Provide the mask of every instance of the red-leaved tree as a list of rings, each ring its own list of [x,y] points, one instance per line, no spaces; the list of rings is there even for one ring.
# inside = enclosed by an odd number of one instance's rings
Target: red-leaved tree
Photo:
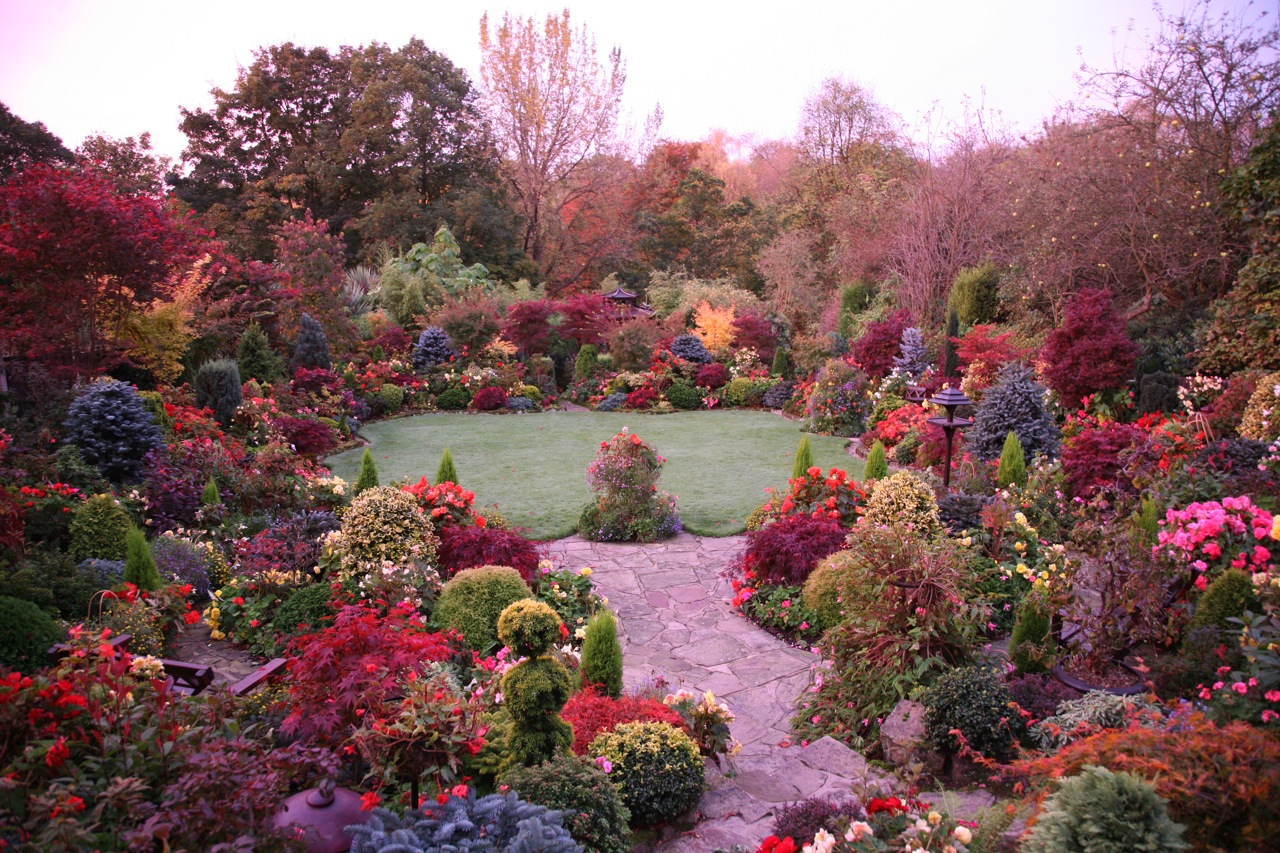
[[[1123,386],[1133,375],[1138,349],[1126,332],[1123,320],[1113,307],[1111,294],[1103,290],[1084,290],[1077,294],[1067,306],[1062,324],[1050,334],[1041,353],[1045,366],[1044,373],[1050,385],[1067,405],[1076,405],[1086,396],[1096,392],[1114,390]]]

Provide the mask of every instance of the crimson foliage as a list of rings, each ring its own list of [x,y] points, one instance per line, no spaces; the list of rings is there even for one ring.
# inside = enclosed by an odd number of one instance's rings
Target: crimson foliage
[[[656,699],[631,696],[625,696],[615,699],[597,693],[589,687],[572,696],[561,712],[561,717],[573,726],[574,740],[571,750],[578,755],[587,755],[591,743],[597,735],[613,731],[619,724],[633,722],[665,722],[675,727],[685,729],[684,720],[678,713]]]
[[[322,456],[337,446],[338,439],[332,427],[318,420],[288,416],[281,416],[272,422],[273,427],[281,432],[287,442],[292,445],[299,454]]]
[[[526,356],[545,352],[550,340],[553,329],[548,321],[556,309],[548,300],[531,300],[515,304],[508,309],[502,328],[502,337],[517,345]]]
[[[440,568],[445,577],[451,577],[461,570],[489,565],[508,566],[516,569],[526,581],[532,581],[537,572],[538,563],[542,555],[540,546],[509,530],[468,525],[449,525],[441,529],[439,553]]]
[[[606,300],[600,294],[583,294],[556,305],[556,311],[563,318],[559,330],[563,337],[574,340],[580,347],[588,344],[599,345],[603,342],[604,335],[613,327],[613,312]]]
[[[766,365],[771,363],[776,353],[777,338],[772,325],[767,318],[756,312],[745,312],[735,316],[733,321],[734,341],[738,348],[752,348],[756,350],[759,360]]]
[[[488,386],[478,390],[472,400],[472,407],[479,411],[493,411],[505,407],[508,397],[507,393],[503,388],[496,386]]]
[[[869,376],[876,379],[886,376],[893,368],[893,358],[898,354],[903,331],[910,323],[910,316],[906,310],[899,310],[882,322],[870,323],[862,337],[851,348],[851,353],[856,361]]]
[[[695,379],[695,385],[711,389],[717,389],[725,385],[729,380],[729,375],[726,367],[722,364],[713,362],[700,368]]]
[[[1124,321],[1114,309],[1111,295],[1103,290],[1085,290],[1076,295],[1066,307],[1063,323],[1049,335],[1041,355],[1042,361],[1046,364],[1045,377],[1067,407],[1076,406],[1084,397],[1096,392],[1113,390],[1121,387],[1133,376],[1138,348],[1125,331]]]
[[[626,407],[633,409],[646,409],[651,407],[657,400],[658,395],[652,386],[646,385],[627,394]]]
[[[1120,460],[1120,453],[1142,440],[1146,434],[1136,427],[1117,423],[1109,423],[1096,427],[1085,429],[1064,444],[1061,457],[1066,484],[1071,496],[1089,499],[1101,489],[1114,485],[1123,466]]]
[[[771,523],[758,530],[747,532],[745,549],[738,558],[738,566],[744,577],[764,584],[797,585],[804,583],[818,561],[842,549],[844,545],[847,532],[836,520],[806,516],[790,516]]]

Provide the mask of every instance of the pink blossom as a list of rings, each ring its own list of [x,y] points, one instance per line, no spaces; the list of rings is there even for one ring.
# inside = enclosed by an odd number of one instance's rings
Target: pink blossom
[[[1240,695],[1245,695],[1248,691],[1248,685],[1242,682],[1237,682],[1233,684],[1231,689]]]
[[[1280,714],[1270,709],[1262,710],[1261,719],[1263,723],[1268,723],[1274,720],[1280,719]]]
[[[1264,694],[1267,701],[1280,703],[1280,690],[1270,690]]]

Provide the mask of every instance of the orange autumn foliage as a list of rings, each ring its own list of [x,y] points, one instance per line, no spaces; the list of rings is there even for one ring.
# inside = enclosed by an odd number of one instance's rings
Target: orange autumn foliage
[[[731,346],[734,338],[734,328],[735,310],[732,304],[722,308],[714,308],[705,300],[695,307],[694,314],[695,327],[694,333],[702,342],[707,349],[713,353],[723,353]]]

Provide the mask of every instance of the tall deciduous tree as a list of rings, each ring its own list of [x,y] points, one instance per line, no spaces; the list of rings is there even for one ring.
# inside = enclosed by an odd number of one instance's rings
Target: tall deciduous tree
[[[491,30],[487,14],[480,21],[481,76],[485,91],[482,103],[503,157],[518,209],[524,220],[524,252],[546,269],[548,236],[563,208],[573,200],[572,186],[592,158],[606,149],[615,132],[626,73],[619,49],[613,48],[604,64],[599,61],[594,40],[584,29],[574,32],[567,9],[558,15],[548,15],[544,22],[505,15],[499,25]]]
[[[74,159],[73,153],[63,145],[61,139],[49,131],[43,123],[25,121],[11,112],[5,104],[0,103],[0,180],[6,180],[13,174],[35,163],[43,162],[53,164],[69,165]]]
[[[165,176],[171,166],[170,158],[155,153],[152,148],[150,134],[144,131],[138,138],[128,137],[122,140],[98,134],[89,136],[76,150],[76,155],[81,165],[95,169],[111,180],[119,192],[128,195],[161,196],[165,187]]]

